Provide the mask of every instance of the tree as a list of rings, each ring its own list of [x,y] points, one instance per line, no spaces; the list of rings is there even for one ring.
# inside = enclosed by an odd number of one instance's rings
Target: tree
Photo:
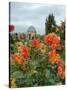
[[[49,32],[54,32],[56,24],[53,14],[49,14],[48,18],[46,18],[45,29],[46,30],[46,34],[51,33]]]

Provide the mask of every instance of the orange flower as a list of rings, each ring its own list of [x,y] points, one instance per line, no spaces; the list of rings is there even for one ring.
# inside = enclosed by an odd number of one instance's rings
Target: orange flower
[[[56,64],[54,63],[59,62],[60,58],[60,55],[58,53],[57,54],[55,50],[53,50],[49,52],[48,53],[49,60],[51,64]]]
[[[22,55],[24,58],[28,58],[29,56],[29,48],[27,46],[23,45],[20,47],[20,51]]]
[[[65,73],[64,68],[62,64],[59,64],[57,70],[58,70],[58,74],[61,78],[62,79],[66,78],[65,77]]]
[[[52,50],[53,49],[55,49],[59,46],[60,42],[60,37],[58,37],[55,33],[51,32],[53,33],[49,33],[49,34],[44,36],[44,40],[47,44],[51,45]]]
[[[25,64],[25,60],[21,60],[20,59],[19,64]]]
[[[22,60],[20,55],[18,54],[14,54],[13,57],[14,60],[20,64],[24,64],[25,63],[24,60]]]
[[[37,37],[37,40],[36,38],[32,40],[32,46],[36,48],[39,48],[40,46],[40,41]]]

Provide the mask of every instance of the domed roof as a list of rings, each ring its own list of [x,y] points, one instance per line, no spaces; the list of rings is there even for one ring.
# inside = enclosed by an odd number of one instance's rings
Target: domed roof
[[[35,27],[31,26],[28,28],[28,32],[36,32],[36,31]]]

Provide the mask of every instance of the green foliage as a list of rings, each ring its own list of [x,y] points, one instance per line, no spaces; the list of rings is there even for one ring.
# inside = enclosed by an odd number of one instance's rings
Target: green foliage
[[[65,60],[65,51],[62,51],[61,54],[61,58]]]
[[[16,44],[10,44],[10,52],[13,53],[18,52],[18,46],[17,48]]]
[[[11,74],[11,81],[14,77],[16,80],[16,86],[19,87],[29,87],[36,86],[51,85],[56,85],[59,81],[60,83],[59,75],[58,77],[57,72],[53,72],[56,70],[56,65],[53,66],[50,64],[48,58],[46,54],[43,55],[43,53],[42,55],[38,49],[30,48],[32,49],[31,52],[31,58],[29,58],[26,65],[21,65],[17,64],[9,66],[12,68],[10,69],[11,73],[10,76]],[[51,66],[52,67],[54,68],[52,70]]]

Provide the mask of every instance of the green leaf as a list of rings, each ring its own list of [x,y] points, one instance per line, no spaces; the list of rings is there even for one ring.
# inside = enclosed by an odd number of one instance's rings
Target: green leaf
[[[61,58],[65,60],[65,51],[62,51],[61,54]]]
[[[54,85],[55,84],[55,80],[53,78],[49,79],[49,81],[50,85]]]
[[[16,71],[11,75],[15,78],[24,78],[24,75],[22,71]]]
[[[50,69],[46,69],[46,73],[44,74],[46,74],[46,78],[48,78],[49,79],[51,75],[50,73]]]

